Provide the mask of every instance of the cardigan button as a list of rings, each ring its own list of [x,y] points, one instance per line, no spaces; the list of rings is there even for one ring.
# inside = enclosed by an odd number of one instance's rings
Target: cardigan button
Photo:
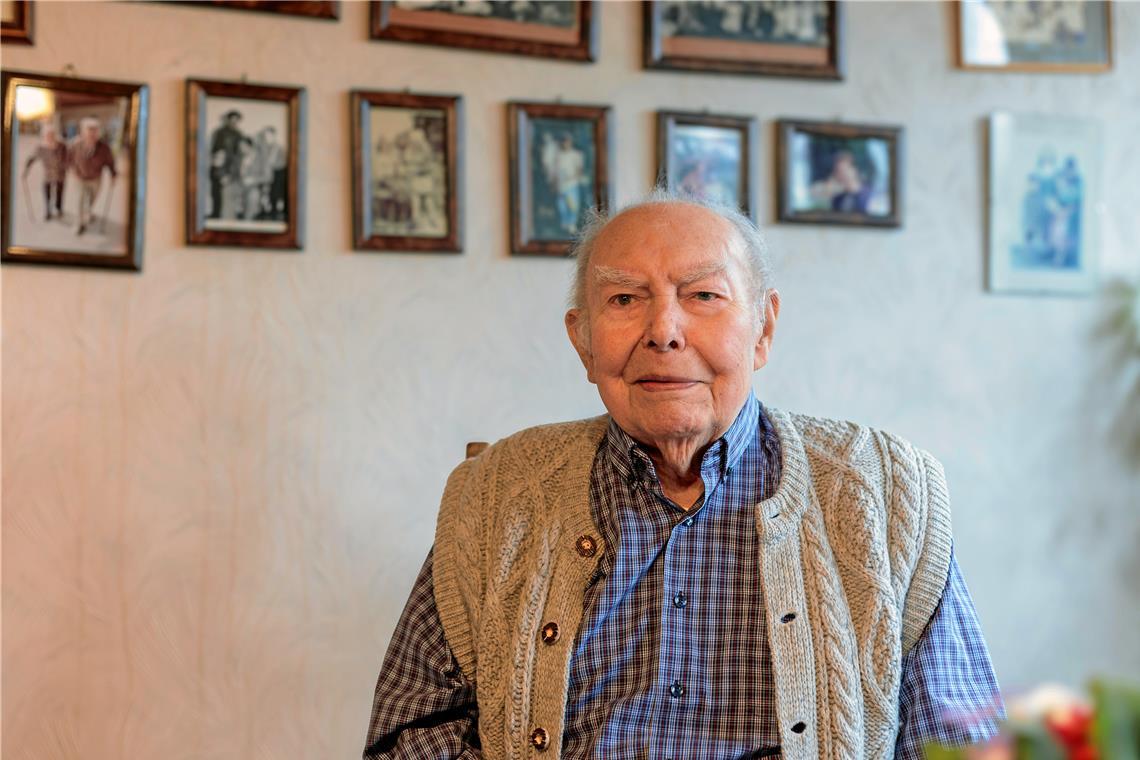
[[[559,638],[559,625],[555,622],[549,622],[542,628],[541,637],[544,644],[551,645],[555,643]]]
[[[587,558],[594,556],[597,550],[597,544],[593,536],[589,535],[583,535],[578,538],[576,542],[576,549],[580,556]]]
[[[549,743],[549,737],[547,731],[540,727],[534,729],[530,736],[530,740],[533,747],[540,752],[545,751]]]
[[[786,624],[792,622],[796,617],[796,613],[788,613],[780,618],[780,622]]]

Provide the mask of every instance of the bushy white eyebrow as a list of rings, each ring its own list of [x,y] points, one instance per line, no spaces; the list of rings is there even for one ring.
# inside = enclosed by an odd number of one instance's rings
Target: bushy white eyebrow
[[[631,288],[643,288],[647,286],[645,280],[628,271],[617,268],[598,265],[593,267],[595,281],[602,284],[608,284]],[[687,286],[711,276],[723,274],[727,268],[724,262],[714,261],[702,266],[684,275],[678,279],[677,284],[682,287]]]

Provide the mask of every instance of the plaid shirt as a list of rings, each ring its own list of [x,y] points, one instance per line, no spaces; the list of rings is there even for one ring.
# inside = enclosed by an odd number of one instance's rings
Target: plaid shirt
[[[755,577],[760,553],[752,506],[774,493],[780,474],[779,440],[757,401],[751,396],[729,431],[706,450],[700,467],[705,496],[686,511],[663,495],[653,465],[645,451],[612,421],[595,458],[590,485],[591,514],[608,548],[586,592],[585,612],[572,657],[562,756],[568,760],[587,758],[746,758],[779,756],[779,736],[762,590]],[[394,635],[378,681],[364,758],[477,758],[479,754],[475,686],[464,678],[446,641],[433,599],[430,552]],[[997,729],[990,716],[1002,709],[997,683],[969,594],[952,556],[946,588],[928,628],[903,663],[896,759],[919,760],[925,740],[962,744],[987,738]]]

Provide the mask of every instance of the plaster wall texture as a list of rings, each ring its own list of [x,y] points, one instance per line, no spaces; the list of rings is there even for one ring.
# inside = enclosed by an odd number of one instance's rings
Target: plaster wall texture
[[[144,274],[10,266],[3,270],[3,753],[6,758],[168,758],[351,757],[361,750],[377,669],[409,589],[429,545],[443,482],[470,440],[492,440],[532,424],[597,414],[602,407],[565,338],[560,321],[572,262],[507,256],[506,100],[612,103],[617,199],[627,201],[646,189],[654,177],[654,111],[675,108],[753,114],[761,119],[760,218],[770,222],[775,118],[790,117],[893,123],[906,127],[905,228],[895,231],[771,225],[768,229],[784,303],[772,363],[755,377],[759,398],[782,408],[858,420],[905,435],[943,459],[954,498],[956,546],[1005,686],[1057,680],[1077,685],[1096,672],[1140,678],[1140,463],[1126,461],[1112,431],[1122,401],[1095,336],[1099,299],[1003,296],[984,293],[983,118],[994,109],[1095,116],[1104,122],[1104,260],[1108,273],[1137,273],[1140,202],[1140,3],[1115,3],[1116,67],[1103,76],[966,73],[952,68],[949,3],[848,4],[846,81],[838,83],[642,71],[639,5],[602,3],[599,64],[586,65],[367,40],[367,6],[347,1],[337,23],[148,3],[38,3],[35,47],[4,46],[3,67],[55,73],[71,62],[81,76],[148,82],[152,97]],[[309,96],[308,235],[304,253],[184,247],[184,79],[239,77],[304,86]],[[351,253],[348,90],[405,88],[465,96],[466,251],[462,256]]]

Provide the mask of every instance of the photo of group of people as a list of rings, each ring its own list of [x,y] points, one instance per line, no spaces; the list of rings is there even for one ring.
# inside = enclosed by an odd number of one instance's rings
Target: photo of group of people
[[[209,134],[205,150],[200,155],[199,178],[209,179],[199,183],[199,208],[205,211],[206,230],[280,232],[286,230],[290,211],[288,204],[288,105],[284,103],[225,97],[207,97],[205,103],[206,123],[215,125]]]
[[[125,145],[124,126],[131,101],[128,97],[103,96],[21,85],[17,87],[11,153],[15,171],[11,172],[9,189],[11,246],[48,251],[76,251],[89,254],[116,256],[126,252],[129,192],[119,178],[130,175],[130,157]]]
[[[447,201],[447,131],[445,110],[390,107],[372,107],[370,111],[371,139],[371,231],[372,235],[430,237],[446,237],[449,233]]]

